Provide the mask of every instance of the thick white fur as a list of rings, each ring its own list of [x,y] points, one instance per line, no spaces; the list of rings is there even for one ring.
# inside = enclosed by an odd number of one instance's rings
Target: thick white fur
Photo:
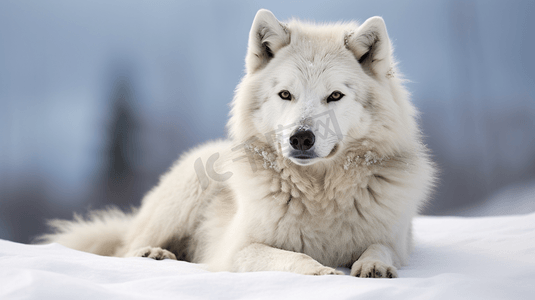
[[[341,274],[333,268],[350,266],[352,275],[364,277],[397,277],[396,269],[407,262],[411,248],[411,221],[427,198],[433,182],[434,172],[415,120],[417,114],[395,70],[391,46],[383,20],[377,16],[360,25],[353,23],[317,25],[293,21],[283,25],[268,10],[260,10],[256,16],[250,33],[245,76],[236,91],[229,123],[229,140],[208,143],[185,154],[144,198],[140,210],[131,214],[123,214],[115,210],[95,214],[87,220],[55,221],[56,233],[44,236],[43,240],[103,255],[126,256],[147,256],[158,259],[175,258],[206,264],[213,270],[244,271],[278,270],[307,274]],[[342,136],[317,139],[313,149],[318,156],[308,161],[293,158],[289,152],[288,136],[298,127],[305,127],[317,134],[321,129],[314,125],[313,117],[324,112],[333,112]],[[228,180],[211,180],[203,185],[194,167],[199,157],[204,164],[215,153],[220,154],[214,165],[214,172],[231,174]],[[345,95],[341,100],[327,103],[325,98],[336,89]],[[287,89],[294,98],[290,101],[281,99],[277,93]]]

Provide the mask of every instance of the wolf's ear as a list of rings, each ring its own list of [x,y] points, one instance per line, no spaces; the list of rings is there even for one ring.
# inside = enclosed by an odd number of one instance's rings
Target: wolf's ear
[[[279,49],[289,44],[290,40],[290,36],[286,29],[269,10],[262,9],[257,12],[249,34],[248,51],[246,57],[246,65],[247,73],[252,73],[264,67],[274,56]]]
[[[391,67],[391,46],[384,21],[381,17],[372,17],[367,20],[354,32],[347,33],[345,41],[346,46],[354,55],[361,65],[364,70],[371,73],[376,76],[387,76]]]

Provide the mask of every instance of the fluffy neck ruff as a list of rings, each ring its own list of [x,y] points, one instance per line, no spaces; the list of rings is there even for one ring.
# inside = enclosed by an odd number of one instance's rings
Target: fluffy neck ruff
[[[343,151],[325,161],[316,163],[310,166],[300,166],[295,164],[290,160],[284,157],[272,147],[257,140],[253,142],[246,143],[245,147],[249,152],[260,172],[266,172],[270,173],[272,180],[270,188],[271,195],[274,199],[282,204],[299,203],[312,210],[324,210],[334,205],[345,206],[353,202],[357,189],[367,189],[370,178],[374,176],[375,171],[379,169],[385,164],[389,164],[398,159],[382,155],[362,141],[351,145],[347,145]]]

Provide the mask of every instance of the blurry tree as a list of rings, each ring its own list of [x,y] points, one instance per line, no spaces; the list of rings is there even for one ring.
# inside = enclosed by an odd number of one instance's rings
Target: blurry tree
[[[107,129],[107,144],[103,159],[104,165],[97,181],[100,187],[96,186],[97,197],[90,201],[100,207],[106,204],[111,204],[125,208],[138,202],[142,195],[142,191],[137,188],[140,178],[139,163],[140,159],[139,130],[139,123],[135,112],[134,103],[134,96],[129,78],[125,76],[120,76],[115,81],[110,99],[111,111],[110,123]]]

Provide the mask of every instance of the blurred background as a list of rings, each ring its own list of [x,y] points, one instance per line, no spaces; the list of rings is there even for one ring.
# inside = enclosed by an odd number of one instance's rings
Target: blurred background
[[[27,243],[34,236],[45,231],[44,220],[51,218],[71,218],[73,212],[81,213],[110,204],[126,207],[139,204],[143,196],[184,150],[204,141],[223,137],[233,91],[243,74],[248,32],[258,8],[269,8],[281,21],[293,17],[321,22],[359,20],[378,15],[385,19],[401,69],[408,79],[414,103],[422,113],[421,126],[441,172],[440,181],[432,201],[422,212],[429,215],[477,216],[526,213],[535,211],[535,4],[533,0],[482,1],[192,1],[55,1],[2,0],[0,4],[0,238]]]

